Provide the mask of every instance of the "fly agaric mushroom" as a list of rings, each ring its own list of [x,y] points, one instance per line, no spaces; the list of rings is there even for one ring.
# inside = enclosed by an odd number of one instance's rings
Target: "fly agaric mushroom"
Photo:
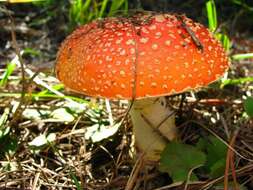
[[[112,99],[134,99],[133,107],[130,111],[137,148],[145,153],[145,159],[151,161],[155,161],[159,160],[160,154],[168,141],[176,138],[177,134],[175,123],[175,116],[166,104],[165,96],[176,94],[206,86],[220,78],[228,68],[229,62],[224,50],[221,45],[213,36],[206,27],[187,18],[188,17],[169,14],[144,15],[139,14],[128,18],[107,18],[103,20],[94,21],[81,27],[76,30],[63,42],[57,56],[56,73],[59,80],[63,82],[66,87],[83,94],[96,97],[104,97]]]

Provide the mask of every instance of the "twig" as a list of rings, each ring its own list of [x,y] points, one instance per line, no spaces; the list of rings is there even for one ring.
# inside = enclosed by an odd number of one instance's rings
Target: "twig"
[[[231,135],[228,129],[227,123],[226,122],[223,116],[224,115],[220,115],[220,119],[222,123],[222,125],[224,129],[224,131],[228,139],[229,139]]]
[[[65,134],[62,134],[60,137],[56,138],[60,140],[68,137],[69,137],[73,135],[79,134],[83,134],[87,131],[86,130],[85,128],[80,128],[82,129],[70,130],[72,131]]]
[[[231,167],[231,171],[235,187],[236,190],[239,190],[237,183],[235,170],[234,166],[234,162],[231,162],[235,160],[233,159],[234,155],[234,152],[229,148],[228,148],[226,160],[226,164],[224,178],[224,190],[228,190],[228,179],[229,167]],[[229,145],[231,146],[229,147],[233,147],[238,133],[239,132],[239,128],[234,134],[230,141]]]
[[[135,164],[129,177],[129,179],[125,188],[125,190],[132,190],[136,181],[136,179],[138,176],[139,172],[142,167],[143,163],[144,154],[141,154],[135,163]]]
[[[220,177],[208,182],[209,183],[207,183],[201,188],[198,190],[206,190],[210,188],[210,186],[212,186],[214,184],[220,182],[223,178],[224,180],[224,175]],[[253,169],[253,164],[248,164],[250,165],[247,165],[241,168],[236,170],[236,171],[238,174],[241,173],[245,173],[247,171],[252,171]],[[228,173],[228,175],[231,175],[231,173]]]
[[[13,115],[13,119],[10,122],[11,127],[18,119],[20,115],[22,112],[21,108],[25,101],[26,83],[25,77],[24,62],[22,58],[22,55],[16,39],[15,27],[15,23],[14,19],[11,14],[5,6],[4,9],[6,10],[5,12],[10,19],[11,21],[11,32],[12,44],[14,49],[17,56],[17,59],[20,64],[21,72],[22,81],[21,79],[22,87],[21,95],[20,99],[19,104]]]
[[[249,152],[253,157],[253,146],[247,143],[243,140],[241,140],[241,143],[248,148],[251,152]]]
[[[230,155],[230,165],[232,176],[234,183],[235,190],[240,190],[239,186],[238,185],[237,180],[236,171],[234,163],[235,163],[234,158],[234,152],[230,150],[231,154]]]
[[[187,179],[185,183],[184,190],[187,190],[189,182],[190,182],[190,178],[192,173],[194,172],[192,171],[202,166],[202,164],[201,164],[199,165],[198,165],[192,168],[189,172],[187,176]]]
[[[37,172],[34,179],[32,187],[32,190],[36,190],[38,188],[36,188],[39,180],[40,174],[40,172]]]
[[[115,167],[117,166],[116,163],[116,159],[115,161],[114,156],[110,153],[111,152],[107,150],[103,145],[99,145],[99,147],[107,153],[112,160],[113,162]]]
[[[24,65],[24,70],[27,74],[29,78],[33,78],[33,80],[36,84],[41,86],[45,88],[51,92],[59,96],[64,98],[67,101],[73,104],[77,104],[80,105],[80,104],[70,98],[67,97],[62,93],[54,89],[45,82],[40,78],[41,76],[39,72],[37,74],[30,69],[25,66]],[[17,55],[16,55],[11,62],[16,64],[19,68],[21,65],[21,64]],[[23,55],[24,51],[20,51],[21,55]]]
[[[239,152],[232,147],[224,140],[218,135],[210,129],[199,122],[198,122],[194,120],[190,120],[184,123],[185,124],[192,122],[197,124],[209,132],[217,138],[223,143],[237,155],[243,159],[249,161],[249,162],[253,162],[253,159],[247,158],[239,153]]]
[[[180,182],[176,182],[169,185],[168,185],[154,189],[155,190],[167,190],[171,188],[177,187],[183,185],[183,183],[181,180]],[[196,185],[203,184],[206,182],[197,181],[195,182],[190,182],[189,181],[188,186],[191,185]]]

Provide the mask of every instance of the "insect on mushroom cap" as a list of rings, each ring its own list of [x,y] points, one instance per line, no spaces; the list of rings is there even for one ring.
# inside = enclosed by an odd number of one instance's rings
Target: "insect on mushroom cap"
[[[62,44],[57,56],[56,73],[59,80],[63,82],[67,88],[87,95],[100,97],[129,99],[134,98],[139,99],[147,97],[153,97],[173,94],[205,86],[220,78],[229,67],[229,61],[224,50],[219,41],[215,39],[211,32],[204,26],[184,16],[178,16],[170,14],[158,14],[156,15],[140,15],[127,18],[107,18],[103,20],[94,21],[77,29],[70,35],[65,40]]]

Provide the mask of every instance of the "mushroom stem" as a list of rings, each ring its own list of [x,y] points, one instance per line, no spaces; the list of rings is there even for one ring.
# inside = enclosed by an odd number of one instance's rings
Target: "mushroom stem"
[[[161,153],[165,147],[169,140],[175,139],[177,135],[177,131],[175,123],[175,116],[173,112],[167,105],[165,97],[160,97],[158,98],[148,98],[140,100],[136,100],[130,112],[131,117],[133,124],[133,132],[135,136],[135,141],[137,148],[145,154],[144,156],[145,160],[150,161],[159,161]]]

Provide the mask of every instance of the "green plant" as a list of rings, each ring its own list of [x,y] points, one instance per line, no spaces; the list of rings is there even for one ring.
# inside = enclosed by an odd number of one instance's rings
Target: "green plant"
[[[206,162],[204,166],[205,173],[207,173],[209,177],[214,178],[223,175],[225,167],[226,160],[227,146],[220,140],[214,136],[211,136],[211,135],[204,138],[200,138],[197,144],[197,146],[201,151],[205,152],[206,156]]]
[[[9,63],[8,63],[4,73],[3,74],[0,81],[0,87],[2,87],[6,85],[8,81],[8,79],[15,69],[16,68],[16,64],[13,62]]]
[[[217,13],[216,9],[215,2],[214,0],[210,0],[206,2],[206,8],[208,21],[209,29],[213,32],[214,32],[216,37],[221,41],[225,49],[228,51],[230,50],[231,44],[229,38],[226,34],[220,33],[222,32],[216,33],[216,32],[218,25],[217,17]],[[231,85],[242,84],[253,81],[253,77],[242,77],[244,78],[230,79],[225,78],[221,80],[220,88],[224,88],[227,85]],[[253,58],[253,53],[241,53],[243,54],[238,54],[232,55],[230,56],[232,60],[236,61]],[[241,5],[243,4],[242,1],[238,0],[234,0],[233,2]]]
[[[253,97],[247,97],[246,101],[245,99],[244,102],[244,109],[249,117],[252,118],[253,118]]]
[[[4,2],[8,1],[10,3],[33,3],[42,1],[46,1],[44,0],[0,0],[0,2]]]
[[[9,121],[8,120],[10,112],[10,109],[6,107],[2,115],[0,115],[0,157],[7,156],[5,155],[10,155],[14,154],[16,150],[18,145],[18,141],[16,136],[11,135],[11,128],[5,124]]]
[[[231,2],[242,7],[248,11],[249,11],[253,12],[253,7],[249,5],[244,1],[246,0],[230,0]]]
[[[238,60],[236,61],[240,60],[253,58],[253,53],[246,53],[242,54],[236,54],[231,56],[231,58],[234,60]]]
[[[208,22],[208,24],[210,31],[215,33],[216,38],[220,40],[223,45],[223,47],[227,50],[225,51],[229,51],[231,46],[229,38],[226,34],[219,32],[218,34],[216,31],[218,27],[217,14],[215,2],[214,0],[210,0],[206,2],[206,7]]]
[[[208,23],[209,28],[213,33],[216,30],[217,26],[217,17],[216,8],[214,0],[209,0],[206,4],[207,13]]]
[[[206,155],[195,147],[193,146],[177,142],[172,142],[168,144],[164,150],[161,155],[160,165],[160,169],[161,171],[169,173],[173,180],[173,182],[185,181],[189,180],[188,179],[192,181],[197,179],[196,175],[193,172],[193,170],[205,164],[206,159]],[[191,176],[190,178],[187,176]]]
[[[128,9],[128,1],[126,0],[84,0],[72,0],[71,3],[69,11],[69,19],[71,28],[76,27],[74,26],[84,24],[94,19],[110,16],[112,16],[118,12],[122,12],[122,13],[126,14]]]

